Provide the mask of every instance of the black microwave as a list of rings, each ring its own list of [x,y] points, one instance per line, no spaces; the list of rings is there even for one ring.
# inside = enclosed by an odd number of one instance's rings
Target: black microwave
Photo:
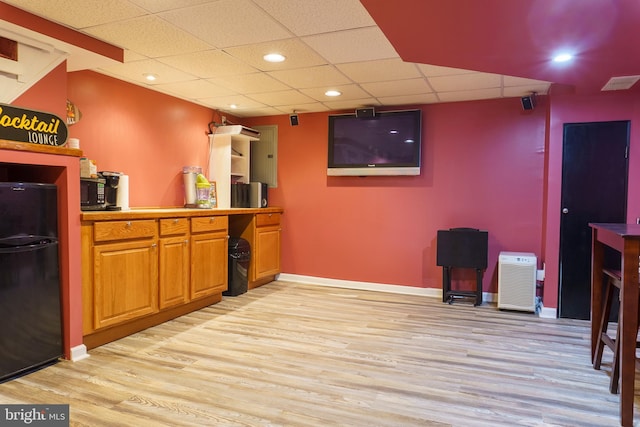
[[[81,210],[85,211],[104,210],[106,206],[105,195],[105,186],[106,180],[102,178],[80,178],[80,188]]]

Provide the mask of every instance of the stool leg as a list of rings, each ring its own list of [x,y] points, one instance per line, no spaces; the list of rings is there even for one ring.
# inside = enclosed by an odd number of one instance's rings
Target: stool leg
[[[593,362],[594,369],[599,370],[601,366],[602,356],[603,355],[604,343],[602,339],[602,335],[607,333],[611,308],[613,301],[614,286],[610,277],[607,282],[606,289],[605,298],[603,306],[603,311],[598,336],[598,341],[597,341],[595,354]]]
[[[619,362],[618,360],[620,345],[618,338],[619,338],[620,329],[619,322],[616,333],[615,348],[612,365],[612,372],[610,382],[610,392],[613,394],[618,394],[619,390]],[[638,325],[640,325],[640,311],[638,319]],[[636,343],[636,347],[638,347],[638,343]]]
[[[619,371],[620,373],[619,364],[619,360],[618,360],[620,345],[619,339],[620,327],[618,322],[618,326],[616,330],[615,348],[613,357],[610,384],[610,393],[614,394],[618,394],[619,384]]]

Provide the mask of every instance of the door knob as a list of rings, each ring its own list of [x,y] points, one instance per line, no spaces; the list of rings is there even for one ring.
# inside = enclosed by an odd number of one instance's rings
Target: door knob
[[[567,214],[569,212],[568,208],[563,208],[562,211],[563,214]]]

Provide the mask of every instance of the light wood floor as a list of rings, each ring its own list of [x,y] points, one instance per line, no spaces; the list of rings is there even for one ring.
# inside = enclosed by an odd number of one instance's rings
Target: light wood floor
[[[607,392],[611,354],[606,350],[603,371],[594,371],[589,358],[589,324],[585,321],[539,319],[531,314],[499,311],[490,306],[474,307],[461,301],[449,306],[433,298],[301,285],[277,281],[237,297],[225,297],[221,303],[90,351],[91,358],[77,362],[64,361],[27,376],[0,385],[0,403],[69,403],[72,426],[505,426],[618,426],[618,397]]]

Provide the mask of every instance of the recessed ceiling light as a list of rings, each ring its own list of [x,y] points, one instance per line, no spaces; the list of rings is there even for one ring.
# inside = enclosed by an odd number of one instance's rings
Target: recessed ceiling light
[[[282,54],[276,53],[272,53],[262,56],[265,61],[274,63],[283,62],[286,58]]]
[[[556,62],[567,62],[573,59],[573,55],[568,53],[562,53],[553,57],[553,61]]]
[[[341,95],[342,94],[340,91],[334,90],[329,90],[325,92],[325,95],[331,97],[336,97]]]
[[[236,104],[230,104],[230,108],[235,109],[239,108],[238,107],[238,105]]]
[[[142,75],[144,76],[146,80],[151,82],[156,80],[158,77],[157,75],[150,73],[146,73]]]

